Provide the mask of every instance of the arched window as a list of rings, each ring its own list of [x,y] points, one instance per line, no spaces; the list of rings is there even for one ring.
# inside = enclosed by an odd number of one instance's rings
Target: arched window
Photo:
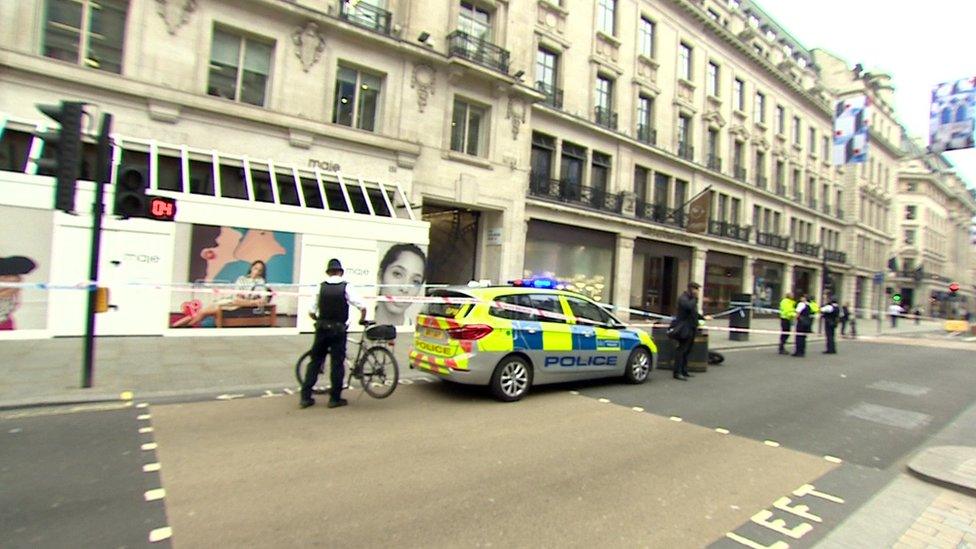
[[[966,121],[968,117],[968,113],[966,105],[963,104],[958,107],[956,111],[955,122],[962,122]]]
[[[946,108],[942,110],[941,117],[941,123],[946,124],[950,123],[952,119],[952,108]]]

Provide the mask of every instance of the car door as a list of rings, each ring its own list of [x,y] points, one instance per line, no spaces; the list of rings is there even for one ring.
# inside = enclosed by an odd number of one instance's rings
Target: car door
[[[518,324],[521,329],[516,340],[517,345],[521,344],[532,348],[526,352],[532,361],[534,368],[534,383],[558,382],[573,378],[573,368],[566,365],[574,359],[573,339],[570,325],[567,320],[568,313],[558,295],[553,293],[533,293],[525,296],[528,300],[528,306],[539,312],[534,314],[530,314]]]
[[[596,303],[582,297],[572,296],[564,296],[572,316],[571,325],[574,341],[574,349],[579,355],[577,370],[586,377],[597,377],[622,373],[625,360],[621,338],[621,325]]]

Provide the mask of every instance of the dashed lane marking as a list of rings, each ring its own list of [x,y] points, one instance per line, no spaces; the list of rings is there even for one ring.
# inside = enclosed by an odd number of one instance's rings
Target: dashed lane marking
[[[580,391],[572,390],[568,392],[573,395],[577,395],[581,394],[578,392]]]
[[[169,539],[172,535],[172,527],[165,527],[157,528],[149,532],[149,542],[154,543],[162,541]]]
[[[632,410],[636,412],[644,412],[645,410],[644,408],[635,406],[636,407],[632,407]]]
[[[140,447],[142,451],[151,451],[155,450],[158,446],[157,443],[153,442],[148,442],[150,443],[145,443],[140,446],[142,447]]]
[[[138,416],[137,415],[137,420],[143,421],[152,419],[151,418],[151,414],[142,414]]]
[[[833,463],[842,463],[843,459],[829,455],[825,455],[824,458],[827,461]]]
[[[165,496],[165,489],[161,488],[149,490],[144,493],[144,497],[147,502],[155,501],[163,499]]]
[[[722,428],[717,428],[714,430],[718,433],[723,434],[730,434],[730,431],[726,429]]]
[[[136,408],[141,408],[139,409],[146,408],[150,405],[148,403],[144,402],[136,404]]]
[[[154,472],[161,470],[161,464],[157,462],[155,463],[151,463],[143,465],[143,472],[149,473]]]
[[[780,445],[778,442],[770,440],[766,440],[765,439],[764,444],[771,447],[780,447]]]
[[[154,429],[152,428],[154,427],[142,427],[144,428],[139,428],[138,433],[143,434],[152,433]]]
[[[676,416],[671,416],[669,419],[672,421],[678,422],[682,422],[684,420],[680,417]]]
[[[610,403],[610,400],[609,400],[605,398],[602,398],[598,399],[598,402],[603,403]]]

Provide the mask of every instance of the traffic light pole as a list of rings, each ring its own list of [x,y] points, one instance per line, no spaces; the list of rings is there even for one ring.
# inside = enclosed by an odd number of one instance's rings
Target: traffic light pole
[[[95,194],[92,210],[93,215],[89,277],[89,286],[85,338],[84,359],[82,377],[82,388],[90,388],[93,384],[93,378],[95,343],[95,317],[99,258],[100,254],[102,217],[104,213],[104,186],[111,181],[112,165],[110,136],[112,121],[112,114],[104,113],[102,119],[101,126],[97,147],[97,171],[95,175]]]

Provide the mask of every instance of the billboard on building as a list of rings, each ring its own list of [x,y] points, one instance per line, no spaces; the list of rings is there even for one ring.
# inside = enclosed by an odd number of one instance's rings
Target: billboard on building
[[[930,108],[930,136],[929,147],[932,152],[940,152],[974,147],[974,111],[976,111],[976,75],[974,77],[953,82],[941,83],[933,87]]]
[[[47,328],[48,291],[37,287],[29,287],[33,283],[48,283],[50,275],[51,248],[53,225],[53,211],[0,205],[0,282],[11,283],[11,286],[0,286],[0,333],[4,332],[28,330],[42,330]]]
[[[840,100],[835,103],[834,114],[834,131],[832,151],[832,164],[837,165],[842,165],[850,163],[863,163],[867,161],[868,143],[868,128],[870,117],[870,100],[865,94]]]

